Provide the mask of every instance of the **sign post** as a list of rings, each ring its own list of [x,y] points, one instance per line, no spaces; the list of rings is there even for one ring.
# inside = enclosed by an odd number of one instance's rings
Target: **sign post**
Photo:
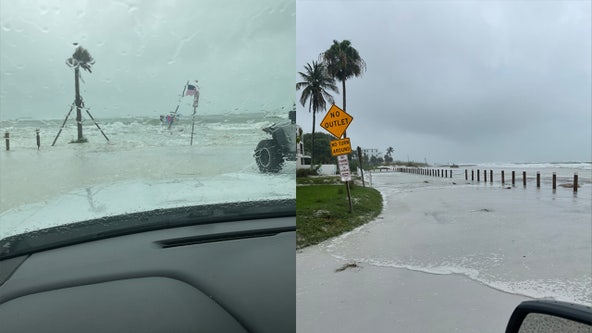
[[[351,176],[347,154],[352,153],[350,139],[343,137],[347,127],[351,124],[353,117],[340,108],[333,104],[321,122],[321,127],[339,139],[330,142],[333,157],[337,155],[340,172],[341,180],[345,182],[346,186],[349,203],[349,211],[351,214],[353,210],[351,198],[349,183],[351,180]]]

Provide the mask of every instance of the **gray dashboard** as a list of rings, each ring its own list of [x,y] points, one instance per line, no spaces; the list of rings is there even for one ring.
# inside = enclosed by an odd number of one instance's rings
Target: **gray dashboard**
[[[109,238],[58,248],[0,261],[4,277],[0,289],[0,320],[3,332],[24,332],[33,331],[58,332],[295,332],[295,216],[214,223],[150,231]]]

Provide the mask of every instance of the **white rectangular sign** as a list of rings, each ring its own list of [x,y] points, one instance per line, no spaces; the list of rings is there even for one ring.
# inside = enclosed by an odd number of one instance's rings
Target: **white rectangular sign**
[[[343,181],[351,181],[351,174],[350,172],[348,159],[347,155],[339,155],[338,158],[338,163],[340,171],[341,179]]]

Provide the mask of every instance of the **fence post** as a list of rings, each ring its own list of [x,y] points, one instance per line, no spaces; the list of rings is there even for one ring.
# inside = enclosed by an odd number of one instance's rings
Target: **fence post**
[[[578,174],[576,173],[574,173],[574,182],[573,186],[574,190],[574,193],[577,192],[578,184]]]
[[[526,173],[524,170],[522,174],[523,182],[523,186],[526,187]]]
[[[480,171],[481,170],[477,169],[477,182],[481,181],[480,180]]]
[[[555,192],[556,188],[556,174],[557,173],[553,172],[552,177],[552,188]]]
[[[6,151],[9,151],[10,149],[9,136],[9,132],[5,132],[5,136],[3,137],[5,137]]]
[[[471,173],[471,181],[474,181],[474,171],[472,168]]]
[[[490,170],[490,183],[493,183],[493,170]]]
[[[38,129],[36,129],[36,143],[39,151],[40,147],[40,133],[39,135],[40,130]]]
[[[505,183],[505,177],[504,170],[502,170],[501,173],[501,181],[502,187]]]
[[[487,180],[487,170],[484,170],[484,181],[486,184]]]
[[[512,171],[512,186],[515,186],[515,171]]]
[[[536,175],[537,179],[537,188],[540,188],[540,172],[537,171],[537,177]]]
[[[469,170],[465,169],[465,180],[468,181],[468,171]]]

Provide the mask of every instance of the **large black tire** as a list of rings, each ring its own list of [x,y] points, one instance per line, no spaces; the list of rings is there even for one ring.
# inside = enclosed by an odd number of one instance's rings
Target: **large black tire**
[[[261,140],[255,150],[255,159],[258,167],[261,172],[271,172],[276,173],[280,171],[284,162],[280,147],[278,145],[274,140]]]

